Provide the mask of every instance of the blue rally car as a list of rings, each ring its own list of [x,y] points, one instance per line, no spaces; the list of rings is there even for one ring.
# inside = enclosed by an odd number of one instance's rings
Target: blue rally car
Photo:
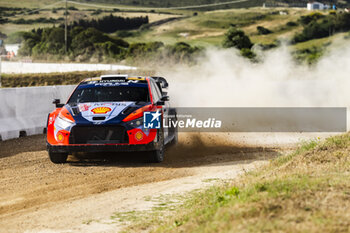
[[[163,127],[163,119],[176,121],[176,110],[169,105],[169,98],[163,90],[168,87],[167,81],[161,77],[129,77],[125,75],[107,75],[97,78],[89,78],[82,81],[72,93],[66,104],[61,104],[59,100],[55,100],[56,109],[49,114],[47,124],[47,148],[50,160],[54,163],[65,163],[68,155],[75,152],[95,152],[148,151],[151,162],[162,162],[164,157],[164,148],[166,144],[177,141],[177,129],[173,127]]]

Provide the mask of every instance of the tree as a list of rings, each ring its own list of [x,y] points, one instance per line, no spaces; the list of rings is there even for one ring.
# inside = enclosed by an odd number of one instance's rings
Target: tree
[[[248,36],[246,36],[244,32],[241,30],[232,27],[226,32],[225,37],[223,43],[223,47],[226,48],[234,47],[238,49],[241,49],[245,48],[250,49],[253,45],[250,40]]]

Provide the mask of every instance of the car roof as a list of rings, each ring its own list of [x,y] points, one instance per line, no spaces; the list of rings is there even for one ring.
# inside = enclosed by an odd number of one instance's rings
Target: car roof
[[[103,75],[99,77],[87,78],[82,81],[81,84],[84,83],[95,81],[96,82],[102,82],[106,83],[111,82],[118,82],[135,81],[141,83],[145,83],[147,82],[147,78],[145,77],[130,77],[127,75]]]

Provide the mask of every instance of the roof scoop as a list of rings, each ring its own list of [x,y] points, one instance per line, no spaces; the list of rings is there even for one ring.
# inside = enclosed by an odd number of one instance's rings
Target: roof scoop
[[[102,79],[100,80],[112,81],[116,80],[121,81],[125,81],[128,77],[128,75],[103,75],[99,77]]]

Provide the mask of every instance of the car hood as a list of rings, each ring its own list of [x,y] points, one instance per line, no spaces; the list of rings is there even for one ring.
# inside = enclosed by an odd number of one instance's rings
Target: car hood
[[[98,103],[82,103],[71,105],[69,107],[74,118],[77,123],[88,123],[88,122],[97,124],[106,123],[117,123],[123,120],[127,116],[134,111],[148,104],[144,102],[100,102]]]

